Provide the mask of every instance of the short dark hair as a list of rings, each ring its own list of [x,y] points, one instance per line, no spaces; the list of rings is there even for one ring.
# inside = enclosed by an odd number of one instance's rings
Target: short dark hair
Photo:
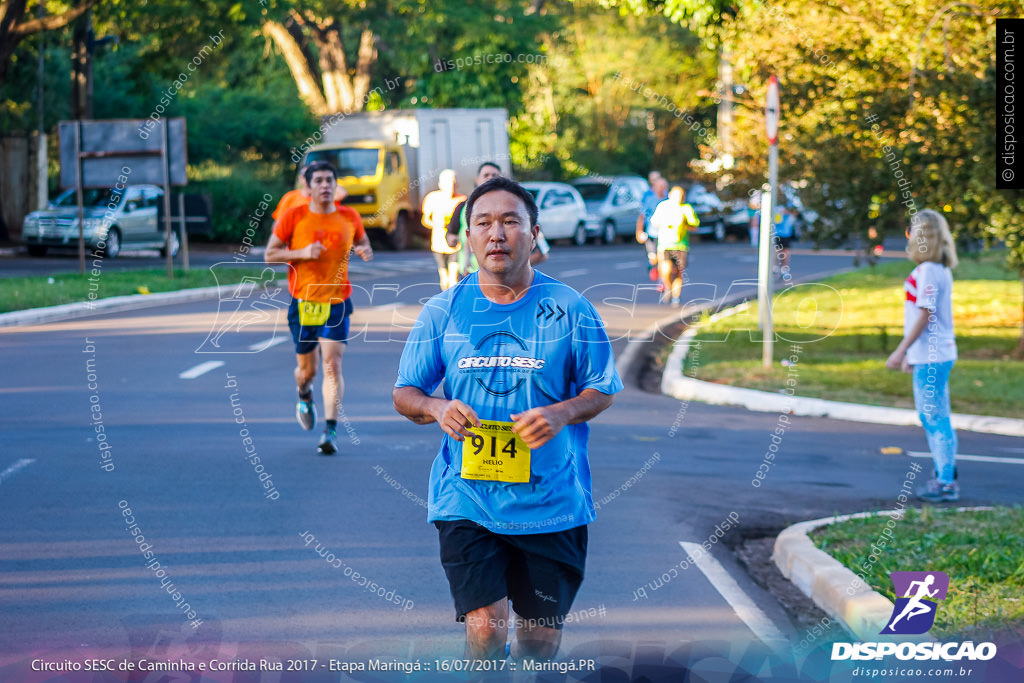
[[[504,176],[496,176],[475,188],[466,202],[466,210],[467,224],[471,218],[475,202],[485,194],[496,191],[506,191],[516,196],[523,201],[528,212],[531,228],[537,225],[538,211],[533,195],[525,188],[517,182]]]
[[[494,167],[501,175],[502,169],[496,162],[486,161],[479,166],[476,175],[480,174],[484,168],[489,167],[487,166]]]
[[[330,171],[336,182],[337,178],[337,172],[334,166],[330,163],[326,161],[315,161],[306,166],[304,172],[304,176],[307,184],[311,185],[313,175],[317,172]]]

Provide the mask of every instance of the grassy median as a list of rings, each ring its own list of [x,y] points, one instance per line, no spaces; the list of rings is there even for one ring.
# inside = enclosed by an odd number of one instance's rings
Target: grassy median
[[[208,268],[191,269],[187,273],[177,268],[174,279],[169,279],[165,268],[125,271],[102,271],[99,275],[62,273],[51,276],[8,278],[0,278],[0,313],[90,300],[90,291],[96,300],[116,296],[174,291],[202,287],[237,284],[244,277],[258,277],[266,266],[246,266],[218,268],[216,275]]]
[[[695,341],[702,343],[688,355],[683,368],[686,377],[768,391],[781,391],[789,379],[797,395],[904,408],[914,407],[910,375],[886,370],[883,364],[903,336],[903,282],[913,267],[910,261],[887,263],[828,278],[818,283],[795,286],[779,292],[774,311],[775,332],[785,341],[776,341],[773,369],[763,369],[756,301],[735,309],[735,313],[713,322],[704,318]],[[953,309],[959,357],[951,377],[951,396],[953,412],[1018,417],[1024,414],[1024,383],[1019,381],[1024,363],[1010,358],[1022,333],[1022,289],[1019,277],[1002,266],[1003,254],[993,253],[964,259],[954,271]],[[794,343],[800,347],[795,354],[796,368],[790,366]]]
[[[1019,551],[1024,532],[1024,508],[999,508],[989,511],[960,512],[927,506],[920,510],[909,509],[892,531],[892,541],[887,542],[875,562],[870,561],[871,543],[878,543],[889,517],[875,517],[845,521],[819,529],[810,536],[817,546],[860,575],[867,584],[891,600],[895,598],[889,573],[895,571],[943,571],[949,576],[950,584],[946,599],[940,603],[930,635],[940,638],[957,636],[976,639],[1024,629],[1024,559]]]

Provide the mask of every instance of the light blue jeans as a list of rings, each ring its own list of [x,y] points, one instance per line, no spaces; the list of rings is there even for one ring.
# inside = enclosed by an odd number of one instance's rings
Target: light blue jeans
[[[937,479],[940,483],[949,484],[954,483],[955,471],[955,460],[958,444],[957,436],[951,426],[950,413],[949,375],[956,361],[941,362],[913,365],[913,385],[915,405],[926,434],[928,444],[933,457]]]

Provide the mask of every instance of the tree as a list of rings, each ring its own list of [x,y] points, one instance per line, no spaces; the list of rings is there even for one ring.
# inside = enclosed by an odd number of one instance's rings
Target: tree
[[[588,1],[546,5],[547,11],[558,16],[562,28],[546,37],[544,62],[532,66],[524,91],[526,110],[513,123],[513,156],[518,166],[539,176],[559,178],[595,174],[637,173],[645,176],[653,167],[679,180],[688,174],[688,163],[698,155],[698,144],[713,139],[713,104],[704,92],[713,89],[715,77],[715,52],[703,46],[695,34],[657,14],[622,14]]]
[[[83,0],[70,8],[56,13],[51,12],[40,17],[26,19],[27,0],[0,0],[0,87],[3,87],[11,60],[18,46],[26,37],[45,31],[61,29],[77,19],[100,1],[98,0]]]
[[[268,20],[263,25],[263,34],[270,38],[280,50],[296,83],[302,101],[316,116],[360,110],[370,89],[371,71],[377,60],[376,37],[365,18],[358,23],[358,48],[354,67],[350,68],[346,52],[347,41],[343,25],[335,15],[327,13],[323,6],[314,9],[290,9],[284,21]],[[315,48],[315,53],[309,49],[311,43]]]
[[[514,79],[526,73],[525,63],[484,61],[502,55],[517,56],[536,52],[536,36],[545,32],[552,24],[521,0],[493,0],[483,3],[465,3],[452,0],[424,4],[415,0],[373,0],[354,2],[343,0],[315,0],[273,6],[267,11],[262,30],[282,54],[297,85],[303,102],[315,115],[359,111],[370,105],[377,107],[388,105],[464,106],[467,100],[475,106],[518,106],[520,89]]]

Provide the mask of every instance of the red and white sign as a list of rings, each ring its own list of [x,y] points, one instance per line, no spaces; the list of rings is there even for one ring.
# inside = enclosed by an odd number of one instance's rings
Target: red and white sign
[[[777,76],[772,75],[769,80],[765,108],[765,117],[766,129],[768,140],[771,145],[777,144],[777,139],[780,116],[780,109],[779,88]]]

